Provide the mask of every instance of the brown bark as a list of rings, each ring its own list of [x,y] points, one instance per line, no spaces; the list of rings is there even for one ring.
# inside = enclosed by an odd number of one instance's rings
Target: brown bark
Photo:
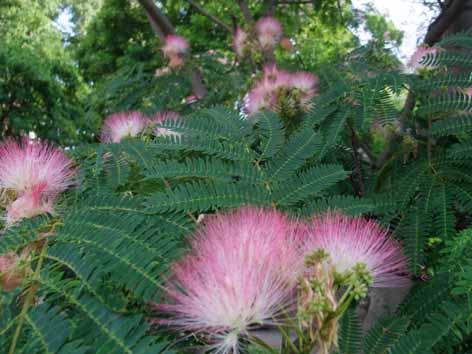
[[[138,0],[144,10],[152,28],[155,34],[163,41],[165,41],[165,36],[175,33],[175,30],[170,21],[165,14],[161,12],[154,2],[153,0]],[[189,68],[190,72],[192,87],[194,95],[200,99],[206,96],[208,92],[203,82],[202,74],[199,69],[195,67]]]
[[[443,34],[450,28],[453,23],[457,21],[460,16],[463,9],[464,9],[467,2],[471,2],[468,0],[455,0],[451,1],[449,7],[443,9],[440,14],[430,25],[424,40],[424,43],[431,46],[440,40]]]

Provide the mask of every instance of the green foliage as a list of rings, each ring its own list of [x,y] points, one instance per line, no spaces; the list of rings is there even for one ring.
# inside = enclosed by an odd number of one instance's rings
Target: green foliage
[[[351,308],[347,310],[343,317],[341,322],[339,348],[339,354],[356,354],[360,353],[362,340],[362,331],[361,324],[356,313],[355,307],[351,307]]]
[[[6,69],[0,75],[0,118],[8,118],[1,134],[19,135],[29,131],[72,147],[70,152],[80,167],[80,184],[60,198],[57,215],[37,217],[6,229],[0,238],[0,256],[12,251],[25,257],[28,265],[22,286],[11,293],[0,292],[0,347],[15,353],[91,354],[96,353],[180,353],[200,340],[197,335],[178,342],[161,326],[151,326],[152,305],[161,303],[166,277],[173,262],[186,252],[187,242],[204,215],[248,205],[279,209],[303,219],[332,209],[380,221],[401,244],[409,263],[413,287],[400,309],[378,321],[364,336],[355,308],[350,308],[340,320],[339,354],[470,353],[472,277],[472,180],[470,176],[472,144],[471,98],[464,90],[472,85],[470,71],[472,60],[463,50],[472,47],[470,36],[461,34],[444,39],[440,45],[456,47],[427,55],[420,75],[401,73],[379,35],[390,29],[393,41],[399,43],[402,35],[376,14],[366,20],[377,41],[349,52],[357,42],[346,26],[356,21],[348,5],[333,1],[314,2],[305,16],[283,16],[284,24],[297,43],[297,54],[276,53],[286,67],[295,67],[298,59],[307,63],[305,68],[329,67],[321,72],[321,94],[313,102],[313,109],[291,121],[272,112],[262,112],[248,119],[228,107],[240,105],[247,89],[246,76],[259,68],[223,64],[217,60],[229,57],[226,37],[184,1],[162,1],[172,20],[179,20],[178,32],[187,36],[201,59],[200,64],[211,92],[198,103],[181,105],[192,90],[186,69],[156,77],[155,70],[164,66],[157,41],[139,4],[120,0],[106,0],[95,9],[87,9],[82,2],[67,2],[76,12],[79,35],[70,37],[70,49],[63,49],[58,33],[47,26],[57,14],[59,3],[48,0],[42,10],[36,3],[30,10],[24,1],[11,1],[18,9],[0,5],[0,66]],[[99,120],[110,113],[137,109],[149,115],[170,109],[182,112],[182,119],[165,121],[157,125],[171,134],[152,138],[148,130],[138,138],[116,144],[74,145],[83,140],[96,140]],[[207,8],[230,23],[230,14],[238,10],[237,4],[206,0]],[[257,18],[263,15],[267,1],[253,1],[250,6]],[[33,36],[24,31],[37,21],[40,25]],[[302,7],[291,4],[287,13],[300,14]],[[11,28],[4,25],[7,15],[15,19]],[[234,20],[240,24],[243,16],[238,12]],[[41,47],[46,38],[55,45]],[[415,101],[409,109],[404,97]],[[333,59],[342,57],[342,66]],[[80,69],[70,57],[72,52]],[[215,47],[218,52],[204,53]]]
[[[75,64],[68,52],[63,48],[61,35],[52,25],[52,20],[58,9],[59,3],[55,1],[45,1],[43,5],[38,2],[15,0],[0,4],[0,65],[2,69],[0,73],[0,118],[2,122],[0,129],[1,136],[18,136],[27,134],[31,131],[44,138],[58,142],[64,145],[71,145],[90,140],[97,127],[97,121],[84,119],[84,111],[81,104],[86,88]]]

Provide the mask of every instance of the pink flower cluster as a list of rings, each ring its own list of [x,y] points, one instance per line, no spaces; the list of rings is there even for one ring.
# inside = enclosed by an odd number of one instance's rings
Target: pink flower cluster
[[[282,38],[283,33],[283,29],[281,25],[275,18],[269,16],[259,19],[256,23],[255,28],[258,40],[261,46],[265,50],[273,50]]]
[[[101,137],[101,141],[105,143],[118,143],[128,137],[136,137],[148,127],[169,119],[176,120],[180,117],[178,113],[170,112],[156,113],[154,117],[150,118],[139,112],[135,111],[125,112],[113,114],[106,118],[102,128]],[[170,135],[170,130],[163,128],[157,128],[153,131],[155,135]]]
[[[189,50],[189,45],[187,41],[184,37],[177,35],[167,35],[165,39],[165,44],[163,48],[162,48],[164,56],[169,60],[168,66],[171,68],[176,68],[181,67],[184,63],[184,59]]]
[[[337,271],[341,273],[349,270],[358,263],[364,263],[374,278],[374,286],[401,286],[406,280],[406,262],[398,243],[374,222],[358,218],[352,218],[339,214],[327,214],[313,219],[310,223],[304,224],[289,219],[281,213],[273,210],[245,207],[232,212],[217,214],[206,218],[202,227],[193,238],[191,252],[175,264],[167,288],[168,303],[155,306],[157,310],[171,315],[170,319],[160,321],[185,331],[197,332],[203,335],[216,353],[238,353],[241,338],[249,335],[250,329],[257,325],[273,323],[275,319],[280,320],[280,314],[292,310],[296,300],[296,288],[299,277],[304,273],[304,257],[321,248],[328,252]]]
[[[255,25],[254,31],[257,42],[257,47],[266,52],[270,52],[274,50],[277,44],[282,41],[283,47],[287,49],[291,49],[291,42],[287,39],[282,40],[283,32],[282,24],[273,17],[268,16],[258,20]],[[233,47],[236,53],[239,57],[243,57],[249,49],[251,45],[251,36],[241,28],[237,26],[233,40]]]
[[[301,71],[293,73],[278,69],[275,65],[265,67],[262,79],[258,82],[254,86],[245,97],[245,103],[244,112],[249,115],[264,110],[269,110],[274,111],[282,98],[281,95],[287,94],[286,90],[298,91],[299,103],[300,107],[304,109],[308,107],[310,100],[319,93],[319,78],[315,75],[311,73]]]
[[[300,263],[296,254],[292,252],[294,239],[289,220],[280,212],[251,208],[244,208],[235,212],[208,217],[203,227],[192,240],[192,252],[174,265],[172,279],[177,285],[168,285],[168,296],[174,303],[160,306],[160,309],[174,315],[169,324],[191,331],[204,331],[217,353],[238,353],[239,336],[247,334],[252,325],[270,323],[278,313],[289,305],[297,269],[295,264]]]
[[[406,260],[400,253],[400,245],[394,240],[389,237],[388,232],[380,227],[377,223],[360,218],[350,218],[340,214],[329,213],[320,217],[314,217],[302,242],[302,250],[323,249],[327,251],[337,272],[343,273],[354,267],[356,263],[364,263],[371,272],[374,279],[373,287],[388,287],[405,285],[406,264]]]
[[[239,57],[244,57],[246,51],[248,38],[248,34],[242,29],[239,27],[237,27],[234,35],[233,42],[233,47],[236,53]]]
[[[35,141],[25,138],[20,141],[9,139],[0,144],[0,188],[12,192],[16,198],[7,208],[7,225],[10,225],[24,218],[30,218],[45,213],[53,213],[53,204],[58,194],[74,184],[73,178],[76,172],[72,167],[72,161],[59,149],[46,142]]]
[[[118,143],[126,137],[135,137],[141,133],[145,129],[148,124],[148,120],[142,113],[134,111],[129,112],[118,113],[110,115],[106,118],[102,128],[101,137],[101,141],[107,143]]]

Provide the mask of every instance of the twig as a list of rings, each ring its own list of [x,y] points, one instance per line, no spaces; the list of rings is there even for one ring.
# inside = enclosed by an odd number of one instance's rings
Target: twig
[[[225,29],[227,31],[231,33],[233,33],[233,29],[221,20],[215,16],[210,13],[204,8],[195,1],[193,0],[188,0],[189,4],[193,6],[196,10],[213,22],[218,25]]]
[[[431,115],[429,115],[428,120],[428,127],[427,146],[427,153],[428,163],[431,167],[432,155],[432,119]]]
[[[275,11],[278,1],[276,0],[269,0],[267,8],[265,12],[266,12],[266,16],[274,16]]]
[[[26,315],[32,303],[35,291],[36,291],[36,287],[34,284],[29,287],[27,295],[21,311],[19,317],[19,322],[16,328],[9,351],[9,354],[15,354],[16,347]],[[33,277],[33,282],[36,282],[39,278],[41,269],[43,262],[47,249],[47,239],[43,245],[35,271]]]
[[[376,157],[374,153],[373,153],[368,145],[360,139],[358,139],[358,143],[363,152],[366,154],[369,159],[371,164],[375,163],[376,159]]]
[[[375,165],[379,167],[383,165],[392,155],[398,145],[399,138],[403,135],[406,130],[406,123],[414,108],[416,103],[415,97],[412,91],[409,91],[403,110],[399,118],[400,127],[399,128],[399,132],[396,134],[392,134],[387,143],[387,147],[384,151],[378,158]]]
[[[158,34],[163,41],[165,35],[176,33],[170,21],[158,8],[152,0],[138,0],[141,5],[144,9],[149,19],[158,27],[161,34]],[[154,30],[154,25],[153,27]]]
[[[246,22],[251,23],[253,22],[253,18],[248,6],[245,0],[236,0],[237,3],[241,10],[246,21]]]
[[[361,163],[358,154],[358,147],[359,149],[358,139],[355,131],[351,123],[349,122],[348,121],[348,125],[351,131],[351,142],[353,150],[353,154],[355,166],[355,170],[357,177],[359,185],[360,190],[359,191],[359,196],[361,197],[365,195],[365,187],[362,174]]]

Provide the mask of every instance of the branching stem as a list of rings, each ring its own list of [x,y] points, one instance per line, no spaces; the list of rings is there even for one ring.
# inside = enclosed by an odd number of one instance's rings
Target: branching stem
[[[8,354],[14,354],[16,349],[17,343],[20,336],[22,327],[26,316],[29,309],[33,301],[34,295],[37,289],[35,284],[39,279],[40,273],[42,266],[47,250],[47,240],[45,240],[44,244],[43,244],[39,258],[33,277],[33,284],[29,288],[20,314],[18,320],[19,321],[14,334]]]

